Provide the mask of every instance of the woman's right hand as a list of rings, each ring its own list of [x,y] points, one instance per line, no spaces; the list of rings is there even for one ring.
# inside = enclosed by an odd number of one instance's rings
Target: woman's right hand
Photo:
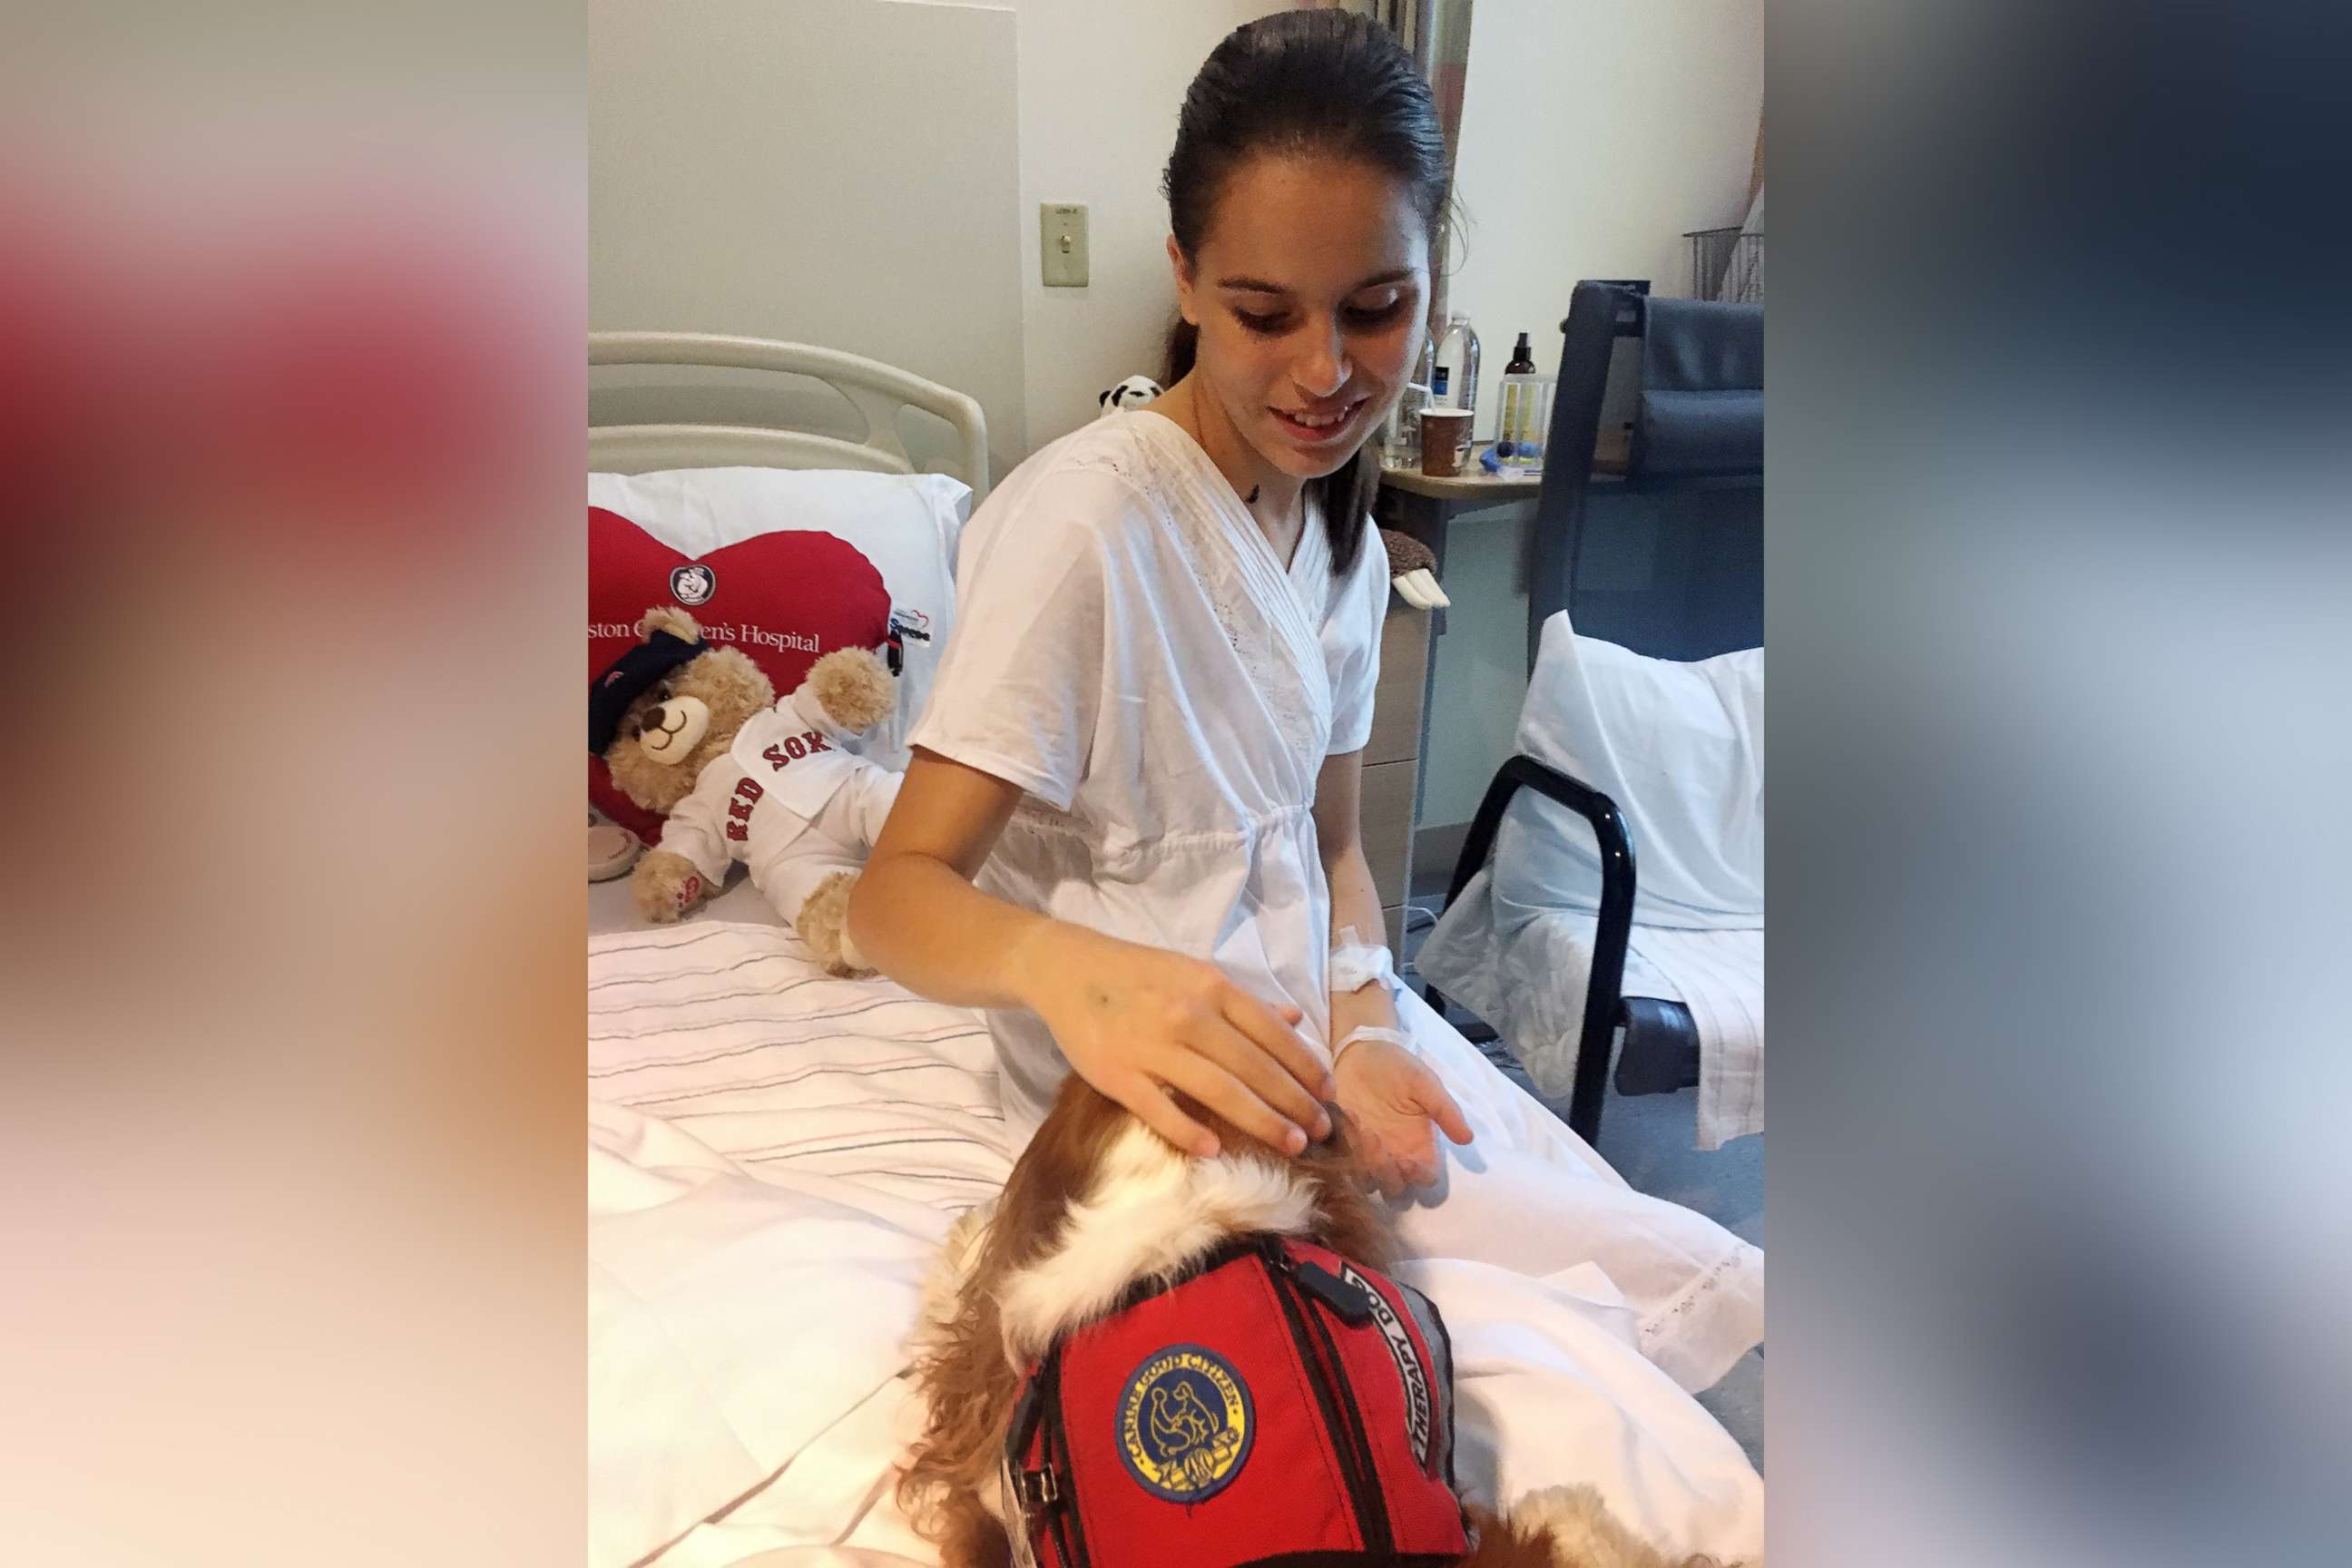
[[[1330,1134],[1330,1121],[1321,1103],[1338,1092],[1328,1071],[1297,1031],[1300,1010],[1269,1005],[1237,987],[1213,963],[1056,922],[1040,925],[1021,955],[1023,1000],[1042,1017],[1076,1072],[1181,1149],[1213,1157],[1220,1147],[1213,1132],[1180,1109],[1169,1091],[1179,1091],[1254,1137],[1292,1153]]]

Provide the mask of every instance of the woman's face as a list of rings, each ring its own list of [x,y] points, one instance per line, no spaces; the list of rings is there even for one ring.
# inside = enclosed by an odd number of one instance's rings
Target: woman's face
[[[1247,161],[1228,178],[1205,236],[1189,264],[1171,239],[1182,315],[1200,330],[1196,374],[1233,426],[1267,464],[1302,480],[1339,469],[1374,430],[1401,394],[1422,345],[1429,283],[1429,237],[1403,183],[1366,163],[1324,156],[1270,154]]]

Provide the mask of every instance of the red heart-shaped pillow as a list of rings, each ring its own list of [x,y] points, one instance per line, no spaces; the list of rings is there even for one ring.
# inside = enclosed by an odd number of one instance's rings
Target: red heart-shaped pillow
[[[656,539],[632,521],[604,508],[589,509],[589,675],[593,680],[637,641],[636,623],[649,606],[676,604],[693,616],[712,646],[739,647],[766,672],[781,700],[797,688],[810,665],[822,654],[845,647],[880,647],[887,638],[890,602],[881,574],[862,552],[832,533],[785,530],[759,535],[691,559]],[[612,785],[601,758],[590,759],[591,802],[650,843],[658,836],[659,818],[635,806]]]

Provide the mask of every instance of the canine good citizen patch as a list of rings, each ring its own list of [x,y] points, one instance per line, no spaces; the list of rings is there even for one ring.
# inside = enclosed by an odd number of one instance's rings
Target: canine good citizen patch
[[[1171,1502],[1192,1503],[1214,1495],[1236,1478],[1248,1457],[1255,1434],[1255,1410],[1248,1388],[1227,1361],[1196,1345],[1175,1345],[1154,1353],[1127,1377],[1118,1412],[1118,1441],[1124,1466],[1138,1483],[1153,1495]]]

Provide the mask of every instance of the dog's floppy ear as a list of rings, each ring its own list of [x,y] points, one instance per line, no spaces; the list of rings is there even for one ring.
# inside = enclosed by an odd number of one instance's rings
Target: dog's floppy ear
[[[1106,389],[1098,394],[1097,402],[1099,406],[1108,405],[1118,389],[1116,387]]]

